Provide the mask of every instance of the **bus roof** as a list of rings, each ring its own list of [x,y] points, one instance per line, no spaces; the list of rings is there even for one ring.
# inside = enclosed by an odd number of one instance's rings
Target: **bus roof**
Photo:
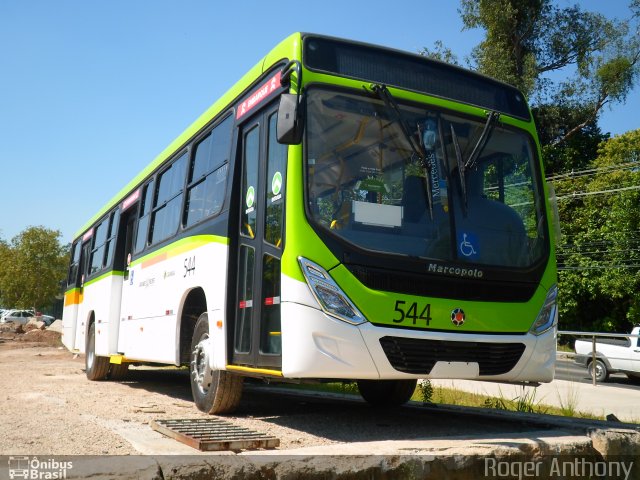
[[[478,73],[415,54],[380,46],[314,34],[297,32],[284,39],[265,56],[168,146],[144,169],[123,188],[95,215],[74,235],[74,240],[81,236],[97,221],[138,187],[161,165],[182,147],[215,117],[226,109],[257,81],[259,77],[279,61],[293,59],[302,60],[303,39],[311,38],[320,41],[322,52],[317,55],[308,54],[306,67],[321,72],[355,78],[364,78],[359,66],[361,55],[359,48],[376,49],[377,53],[390,62],[392,73],[398,76],[395,81],[382,81],[396,86],[451,100],[497,110],[522,119],[530,119],[530,113],[523,97],[515,103],[524,102],[515,109],[501,108],[506,104],[513,103],[513,99],[521,95],[514,87]],[[431,80],[429,89],[415,88],[415,78],[433,78],[435,73],[443,75],[443,80],[435,83]],[[464,84],[469,93],[466,97],[447,94],[447,85],[456,85],[460,87]],[[509,97],[506,101],[501,97],[506,91]],[[388,80],[388,76],[379,80]],[[500,102],[493,99],[500,97]],[[368,70],[369,77],[373,74]]]
[[[202,114],[173,141],[146,167],[123,188],[80,229],[76,233],[72,239],[75,240],[89,230],[93,224],[101,218],[130,193],[140,186],[149,175],[166,160],[184,145],[218,114],[222,112],[229,106],[267,70],[274,64],[283,59],[299,59],[301,55],[301,42],[302,34],[298,32],[291,35],[278,44],[221,97]]]

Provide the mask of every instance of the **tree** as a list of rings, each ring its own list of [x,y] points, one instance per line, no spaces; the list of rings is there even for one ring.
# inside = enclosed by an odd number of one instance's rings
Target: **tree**
[[[610,135],[602,133],[595,120],[588,121],[581,130],[576,132],[561,143],[557,143],[556,139],[563,137],[568,125],[575,125],[584,121],[591,114],[586,108],[570,108],[560,105],[543,105],[545,106],[533,107],[532,112],[536,123],[541,144],[546,176],[548,177],[574,170],[580,170],[588,167],[596,157],[598,152],[598,146],[604,141],[608,139]]]
[[[566,223],[565,240],[558,252],[560,271],[561,302],[560,315],[563,320],[563,328],[594,329],[598,331],[627,331],[640,317],[640,202],[640,129],[613,138],[601,144],[598,155],[591,168],[580,173],[559,178],[554,182],[560,199],[561,217],[566,217],[563,212],[570,208],[572,214],[571,221]]]
[[[61,235],[60,231],[47,229],[43,227],[29,227],[12,239],[10,243],[0,242],[0,297],[5,306],[9,306],[17,308],[32,308],[41,309],[50,305],[60,290],[59,282],[65,278],[68,261],[68,249],[60,244],[59,239]]]
[[[516,86],[526,94],[535,107],[553,106],[568,110],[575,110],[581,114],[569,116],[562,128],[553,129],[556,135],[548,139],[550,144],[561,143],[597,121],[598,115],[605,106],[623,102],[636,83],[640,68],[640,33],[633,23],[640,15],[640,0],[634,0],[631,6],[632,17],[623,21],[609,20],[600,14],[582,11],[579,6],[560,8],[552,4],[551,0],[462,0],[460,12],[466,29],[483,28],[486,33],[485,39],[473,49],[470,62],[471,66],[488,75]],[[451,54],[441,44],[432,55]],[[564,76],[562,80],[555,80],[554,72],[561,72]]]

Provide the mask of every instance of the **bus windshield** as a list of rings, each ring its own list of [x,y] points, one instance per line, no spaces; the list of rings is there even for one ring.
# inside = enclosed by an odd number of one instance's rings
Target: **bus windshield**
[[[543,197],[533,142],[526,133],[503,125],[497,121],[487,130],[488,121],[400,102],[394,108],[374,94],[357,94],[317,87],[308,90],[307,101],[306,186],[308,214],[314,226],[363,250],[435,260],[511,268],[529,268],[545,256],[548,243]]]

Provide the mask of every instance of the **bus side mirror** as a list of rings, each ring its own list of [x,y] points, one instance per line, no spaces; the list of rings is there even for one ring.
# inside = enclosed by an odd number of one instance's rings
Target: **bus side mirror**
[[[304,124],[302,112],[303,99],[302,95],[282,93],[280,99],[277,122],[277,139],[279,143],[289,145],[299,144],[302,139],[302,135],[304,128]]]

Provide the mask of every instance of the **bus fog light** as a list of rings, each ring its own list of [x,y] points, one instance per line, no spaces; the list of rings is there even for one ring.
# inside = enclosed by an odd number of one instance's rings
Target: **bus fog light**
[[[303,257],[298,258],[306,281],[309,286],[311,291],[325,313],[346,322],[356,325],[364,323],[366,320],[356,307],[332,278],[327,271],[318,265]]]
[[[558,318],[557,303],[557,298],[558,290],[557,285],[553,285],[549,291],[542,307],[535,321],[530,329],[530,333],[537,335],[541,335],[557,325]]]

